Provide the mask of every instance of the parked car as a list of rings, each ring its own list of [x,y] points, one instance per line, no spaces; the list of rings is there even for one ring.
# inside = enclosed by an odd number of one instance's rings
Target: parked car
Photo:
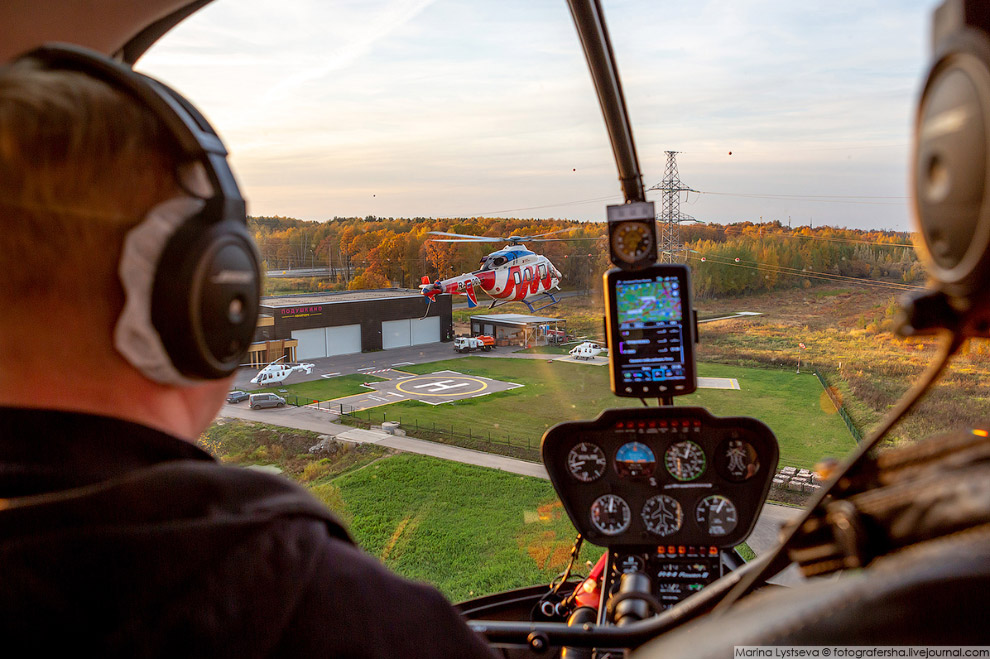
[[[273,393],[250,394],[249,405],[251,409],[255,409],[273,407],[281,407],[285,405],[285,399]]]
[[[238,390],[231,390],[226,399],[228,403],[238,403],[249,398],[251,396],[246,392]]]

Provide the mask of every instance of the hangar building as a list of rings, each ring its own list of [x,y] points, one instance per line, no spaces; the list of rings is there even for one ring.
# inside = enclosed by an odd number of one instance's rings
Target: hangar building
[[[561,319],[517,314],[495,314],[491,315],[476,315],[471,317],[471,335],[485,334],[493,336],[496,340],[496,345],[543,345],[553,342],[558,337],[563,338],[566,321]]]
[[[441,295],[427,308],[427,301],[417,290],[401,289],[312,293],[261,298],[261,316],[249,357],[251,364],[265,364],[284,355],[289,362],[438,342],[452,339],[451,295]]]

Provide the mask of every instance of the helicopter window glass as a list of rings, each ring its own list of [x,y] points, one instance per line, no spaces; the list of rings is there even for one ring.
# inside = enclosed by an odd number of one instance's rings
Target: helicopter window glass
[[[518,270],[513,273],[513,278],[515,282],[517,285],[522,283],[522,279],[520,274]]]
[[[543,264],[538,265],[539,277],[540,279],[544,279],[547,277],[547,273],[546,266]]]
[[[532,278],[531,274],[531,270],[527,268],[524,272],[524,278],[523,276],[524,281],[530,281]]]

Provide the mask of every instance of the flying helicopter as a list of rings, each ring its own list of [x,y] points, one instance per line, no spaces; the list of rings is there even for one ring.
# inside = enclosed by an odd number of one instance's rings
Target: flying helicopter
[[[266,385],[284,381],[288,376],[294,372],[304,372],[310,375],[315,365],[312,363],[301,363],[295,364],[279,363],[285,358],[283,356],[262,368],[256,376],[249,381],[253,384]]]
[[[467,296],[469,309],[478,306],[476,287],[481,288],[492,300],[489,309],[511,302],[521,302],[526,305],[531,313],[550,307],[559,301],[552,292],[558,290],[562,274],[547,257],[530,251],[523,243],[584,240],[595,240],[586,238],[545,238],[550,235],[570,230],[566,228],[546,233],[527,236],[494,237],[433,231],[429,234],[445,237],[429,239],[436,242],[467,243],[491,243],[506,242],[505,247],[482,257],[479,270],[432,282],[427,275],[423,277],[420,290],[432,303],[440,293]],[[534,300],[542,302],[541,306],[534,307]]]

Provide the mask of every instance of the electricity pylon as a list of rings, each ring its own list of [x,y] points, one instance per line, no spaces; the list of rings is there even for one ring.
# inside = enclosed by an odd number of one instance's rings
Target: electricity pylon
[[[681,222],[690,221],[697,221],[692,216],[682,214],[679,209],[680,199],[679,192],[699,192],[686,186],[680,181],[676,161],[676,151],[666,151],[667,159],[663,181],[649,188],[648,191],[657,190],[663,192],[662,205],[662,211],[656,218],[659,234],[659,258],[660,262],[672,263],[676,260],[676,256],[685,251],[684,246],[680,239],[679,228]]]

